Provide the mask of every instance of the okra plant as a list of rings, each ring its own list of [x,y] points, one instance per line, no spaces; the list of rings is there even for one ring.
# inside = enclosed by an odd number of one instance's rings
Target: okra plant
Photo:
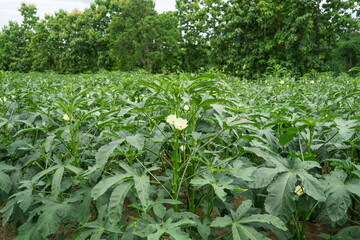
[[[326,233],[320,233],[324,238],[340,239],[346,234],[354,239],[359,238],[360,156],[360,78],[314,73],[296,80],[280,68],[276,68],[260,81],[243,80],[219,74],[152,75],[142,72],[127,73],[115,72],[102,72],[95,74],[65,75],[32,73],[26,74],[1,72],[0,119],[0,201],[5,204],[1,211],[3,225],[10,223],[18,227],[18,240],[40,240],[64,236],[61,229],[72,228],[72,239],[93,239],[267,239],[274,235],[281,239],[305,239],[308,221],[319,221],[330,230]],[[340,232],[335,231],[339,227],[344,227]]]

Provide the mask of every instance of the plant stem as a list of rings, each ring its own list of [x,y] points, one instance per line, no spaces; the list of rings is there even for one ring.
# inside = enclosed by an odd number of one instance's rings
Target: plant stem
[[[316,202],[309,212],[308,212],[303,220],[303,222],[301,232],[301,239],[304,239],[306,227],[306,224],[310,218],[312,213],[315,210],[316,206],[320,203],[318,202],[320,201]]]
[[[173,181],[172,179],[173,190],[172,188],[173,199],[179,200],[179,193],[178,189],[180,188],[179,183],[178,171],[179,171],[179,159],[178,151],[179,137],[179,133],[175,128],[174,137],[175,138],[173,157]],[[174,207],[174,211],[177,212],[179,212],[179,205],[175,205]]]
[[[70,119],[70,130],[71,142],[72,156],[74,157],[75,161],[75,165],[80,168],[80,162],[77,156],[77,151],[76,136],[74,136],[73,121],[72,114],[71,112],[69,117]]]
[[[299,216],[299,201],[297,201],[295,202],[296,206],[296,210],[295,215],[296,213],[294,220],[294,224],[296,224],[297,238],[298,240],[302,239],[301,236],[302,236],[300,227]],[[293,216],[294,218],[294,215]]]
[[[215,189],[211,188],[210,200],[210,204],[209,204],[207,216],[210,218],[211,218],[212,208],[213,208],[214,196],[214,190]]]
[[[335,222],[334,227],[332,229],[329,240],[331,240],[333,235],[334,235],[335,230],[337,225],[337,222]]]

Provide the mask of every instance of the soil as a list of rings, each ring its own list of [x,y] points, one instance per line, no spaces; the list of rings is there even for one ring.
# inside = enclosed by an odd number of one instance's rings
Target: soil
[[[10,224],[5,224],[5,226],[2,226],[2,220],[1,222],[2,216],[0,212],[0,240],[13,240],[17,237],[18,233],[18,232],[17,228]],[[71,240],[72,238],[71,236],[72,232],[76,229],[69,229],[65,228],[62,224],[57,232],[58,234],[63,233],[64,237],[65,236],[64,240]],[[0,206],[0,211],[4,206],[4,204],[3,204],[1,205]]]
[[[17,234],[17,229],[13,226],[9,224],[7,224],[4,226],[2,226],[2,220],[1,222],[2,217],[0,213],[0,240],[12,240],[16,238]],[[3,205],[0,205],[0,210],[4,207],[4,203]]]
[[[305,239],[312,240],[324,240],[324,238],[320,237],[319,234],[322,233],[326,234],[331,235],[331,229],[328,228],[324,226],[323,225],[321,222],[307,222],[306,226]],[[267,237],[273,240],[282,240],[279,238],[274,234],[270,232],[270,233]],[[340,229],[336,229],[335,233],[336,232],[342,228],[338,228]],[[301,222],[300,222],[301,224],[303,223]]]
[[[16,228],[12,226],[7,224],[7,225],[3,226],[5,227],[0,227],[0,240],[12,240],[16,238],[17,234],[17,230]]]

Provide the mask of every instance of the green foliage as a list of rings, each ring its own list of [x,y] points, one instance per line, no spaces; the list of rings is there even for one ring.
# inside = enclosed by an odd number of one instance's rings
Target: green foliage
[[[110,62],[108,48],[108,42],[104,35],[110,20],[108,16],[109,10],[103,5],[92,4],[90,8],[85,10],[84,12],[74,11],[70,13],[63,11],[59,11],[53,16],[48,16],[36,25],[36,33],[32,39],[31,46],[34,55],[33,59],[32,70],[38,71],[51,70],[62,73],[95,71],[102,68],[106,69],[110,68]]]
[[[326,209],[328,215],[332,222],[337,222],[346,217],[346,213],[351,204],[351,197],[350,192],[358,196],[360,195],[360,186],[356,183],[359,179],[353,179],[349,181],[346,181],[347,175],[345,172],[337,168],[327,176],[325,178],[324,184],[326,184],[326,196],[327,194]]]
[[[3,224],[10,223],[19,226],[19,239],[40,240],[57,237],[59,227],[75,228],[73,239],[140,239],[144,238],[211,239],[231,236],[235,239],[266,239],[267,229],[282,239],[305,239],[306,223],[315,217],[333,227],[356,221],[358,215],[360,166],[359,149],[360,130],[359,99],[360,79],[343,75],[339,77],[313,72],[295,81],[276,66],[263,82],[248,82],[218,74],[151,75],[141,71],[131,73],[103,72],[96,74],[66,75],[32,73],[28,74],[1,72],[0,121],[0,195],[5,204],[1,211]],[[357,229],[351,228],[338,233],[339,238],[347,231],[356,237]]]
[[[160,14],[155,13],[154,4],[152,0],[133,0],[123,5],[120,12],[112,15],[112,19],[109,28],[108,38],[110,39],[110,55],[114,62],[116,69],[127,70],[132,70],[141,67],[148,71],[155,72],[159,72],[167,70],[173,70],[177,62],[177,55],[179,51],[178,43],[180,34],[177,28],[177,20],[172,12]]]
[[[231,226],[233,239],[239,240],[242,239],[253,239],[251,240],[260,239],[266,239],[265,234],[262,232],[256,229],[260,223],[263,228],[275,227],[281,230],[286,231],[287,229],[283,222],[278,218],[274,216],[266,214],[254,214],[251,208],[251,201],[247,200],[240,205],[236,211],[231,211],[231,216],[219,217],[214,220],[211,225],[213,227],[223,227]]]
[[[21,25],[15,22],[9,22],[9,26],[4,27],[0,35],[0,69],[13,71],[17,71],[28,72],[31,68],[31,56],[32,58],[31,49],[29,44],[33,35],[35,34],[34,30],[36,23],[39,19],[36,15],[37,11],[36,7],[33,5],[27,5],[23,2],[19,10],[23,19],[23,21]]]
[[[356,26],[356,21],[350,15],[355,8],[354,1],[333,1],[320,4],[321,1],[276,1],[225,1],[222,8],[223,14],[215,29],[215,37],[213,42],[216,50],[215,61],[227,70],[247,77],[257,74],[264,73],[267,67],[279,64],[292,71],[304,74],[310,69],[325,70],[327,62],[331,59],[330,52],[335,47],[338,36],[345,36],[353,31]],[[333,24],[335,18],[339,20]],[[343,10],[348,8],[348,12]]]
[[[353,68],[353,67],[358,65],[359,63],[360,47],[360,36],[357,34],[352,34],[348,39],[344,39],[338,42],[337,46],[334,50],[334,54],[335,56],[333,61],[337,61],[337,63],[338,69],[335,68],[335,70],[340,71],[346,71]]]
[[[274,167],[272,171],[271,168],[267,171],[259,167],[254,173],[255,181],[254,187],[261,187],[266,186],[271,183],[268,188],[268,195],[265,201],[265,209],[273,215],[277,216],[286,221],[289,221],[295,210],[295,196],[294,191],[296,182],[301,181],[305,188],[307,194],[316,200],[321,202],[325,201],[324,190],[319,180],[315,178],[307,172],[311,169],[321,167],[315,162],[302,162],[298,159],[285,160],[280,156],[274,156],[264,152],[260,149],[254,148],[244,148],[248,151],[253,152],[265,159],[269,163],[270,167]],[[265,172],[278,174],[275,180],[263,174]]]
[[[210,70],[214,72],[220,71],[247,78],[258,77],[264,74],[273,74],[280,70],[287,75],[303,75],[311,71],[324,71],[345,72],[358,64],[359,52],[358,40],[357,7],[355,0],[341,1],[279,0],[264,1],[214,0],[177,0],[175,12],[156,13],[153,0],[96,0],[84,11],[75,10],[71,12],[60,10],[53,15],[47,15],[41,22],[36,15],[36,6],[22,4],[19,10],[23,18],[22,24],[11,22],[3,28],[0,34],[0,69],[20,72],[39,71],[54,71],[60,73],[81,73],[98,71],[102,69],[131,71],[139,68],[154,73],[162,73],[186,71],[195,72]]]
[[[182,70],[193,72],[197,70],[207,68],[212,65],[210,62],[211,47],[209,43],[211,40],[212,32],[217,20],[218,11],[220,10],[216,5],[222,1],[214,0],[209,1],[199,0],[177,0],[176,3],[177,15],[179,19],[179,22],[178,26],[182,34],[182,39],[180,44],[181,48],[181,66]]]
[[[341,230],[335,235],[333,239],[338,240],[345,239],[354,240],[360,237],[360,230],[359,226],[352,226]]]

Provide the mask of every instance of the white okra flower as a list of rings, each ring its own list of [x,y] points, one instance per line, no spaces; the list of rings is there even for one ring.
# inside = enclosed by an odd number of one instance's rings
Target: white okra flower
[[[175,128],[181,131],[181,130],[185,129],[188,125],[187,126],[187,121],[186,119],[178,118],[177,118],[174,123]]]
[[[174,125],[175,122],[177,118],[175,117],[177,116],[172,114],[170,115],[166,118],[166,122],[172,125]]]

